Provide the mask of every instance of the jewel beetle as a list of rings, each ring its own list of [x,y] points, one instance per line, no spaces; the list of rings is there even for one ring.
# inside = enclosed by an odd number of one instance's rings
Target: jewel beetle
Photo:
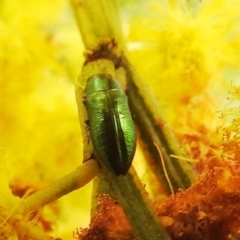
[[[126,96],[118,81],[108,74],[98,74],[90,77],[88,80],[84,91],[85,95],[85,99],[84,103],[86,108],[88,119],[91,140],[96,153],[101,162],[102,162],[117,175],[125,175],[128,171],[131,165],[134,155],[136,147],[136,135],[133,120],[129,109],[127,97]]]

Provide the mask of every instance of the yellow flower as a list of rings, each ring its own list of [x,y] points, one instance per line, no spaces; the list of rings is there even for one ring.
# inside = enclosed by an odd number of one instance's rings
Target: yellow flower
[[[231,78],[227,78],[228,82],[222,80],[226,80],[225,71],[232,67],[239,68],[240,59],[239,55],[240,44],[238,31],[239,21],[239,12],[236,7],[239,1],[215,0],[209,1],[200,1],[191,6],[189,1],[170,1],[176,4],[164,3],[157,1],[153,1],[144,12],[140,10],[141,16],[134,17],[131,21],[130,26],[129,41],[140,47],[131,51],[130,56],[136,67],[142,76],[148,83],[153,90],[163,109],[162,109],[170,123],[180,116],[187,104],[189,109],[196,112],[202,108],[206,108],[202,102],[206,101],[210,106],[210,114],[223,103],[223,89],[230,85]],[[212,89],[218,88],[220,94],[217,95]],[[210,98],[215,98],[218,102],[214,102]],[[201,93],[206,92],[205,96]]]

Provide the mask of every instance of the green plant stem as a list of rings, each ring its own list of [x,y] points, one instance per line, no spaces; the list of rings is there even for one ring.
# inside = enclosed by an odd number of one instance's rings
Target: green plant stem
[[[175,138],[165,122],[156,103],[153,99],[151,93],[141,81],[130,64],[126,59],[123,63],[127,79],[129,102],[135,116],[135,120],[140,133],[142,142],[147,146],[145,150],[147,158],[153,160],[149,162],[153,169],[155,174],[167,193],[170,193],[169,182],[166,177],[160,156],[160,152],[166,164],[166,166],[174,193],[179,188],[186,188],[190,186],[193,181],[195,175],[192,170],[190,165],[179,164],[176,160],[171,158],[169,154],[184,156]],[[125,177],[117,177],[113,174],[101,164],[101,173],[98,177],[98,183],[95,182],[96,192],[93,193],[94,199],[103,191],[107,191],[113,198],[118,200],[123,208],[132,227],[135,236],[138,240],[155,239],[171,239],[160,224],[153,207],[135,172],[132,170]],[[80,5],[77,5],[75,0],[71,0],[78,24],[86,49],[95,50],[104,39],[116,39],[120,53],[125,50],[125,46],[120,27],[120,22],[115,1],[97,0],[83,0]],[[142,115],[137,115],[138,112],[142,112]],[[101,69],[97,72],[101,73]],[[144,136],[147,131],[146,138]],[[159,146],[160,151],[157,151]],[[91,215],[94,216],[94,211]]]
[[[175,192],[180,188],[185,189],[189,187],[195,181],[196,173],[194,169],[189,163],[170,157],[170,155],[176,155],[180,157],[186,157],[183,151],[180,147],[177,140],[162,115],[158,105],[151,92],[147,87],[127,60],[123,63],[127,74],[127,93],[131,109],[133,113],[135,122],[140,135],[140,143],[144,150],[143,152],[148,163],[159,183],[168,195]],[[120,26],[119,14],[117,8],[116,1],[96,0],[83,0],[79,6],[76,0],[71,1],[79,27],[86,49],[95,49],[103,39],[111,39],[113,38],[117,40],[118,46],[120,52],[126,52],[126,48]],[[157,147],[159,147],[163,159],[162,160]],[[165,172],[163,164],[165,162]],[[171,191],[170,183],[172,187]]]
[[[24,212],[26,215],[32,211],[39,209],[44,206],[51,202],[52,202],[69,193],[80,188],[85,185],[93,179],[97,174],[99,170],[98,163],[94,160],[90,160],[86,162],[72,172],[57,180],[48,186],[29,196],[25,198],[17,209],[17,211]]]
[[[107,191],[112,198],[118,200],[124,211],[129,221],[134,233],[134,236],[139,240],[160,240],[170,240],[170,238],[165,230],[161,225],[159,221],[158,217],[152,203],[149,199],[148,194],[144,188],[133,167],[132,167],[127,175],[118,177],[109,171],[106,167],[102,166],[101,172],[98,176],[98,184],[100,184],[100,191]]]
[[[81,1],[75,0],[70,0],[80,32],[81,32],[81,36],[86,49],[93,49],[97,47],[100,41],[104,39],[113,39],[113,38],[117,39],[120,49],[125,49],[125,46],[122,33],[120,20],[117,1],[115,0],[85,0]]]
[[[159,105],[144,82],[127,60],[126,59],[124,67],[125,67],[127,74],[127,91],[130,107],[132,111],[136,125],[138,126],[138,130],[140,134],[140,141],[141,145],[144,150],[144,154],[149,165],[152,170],[164,189],[166,193],[170,194],[177,191],[179,188],[186,189],[192,185],[196,178],[196,173],[192,166],[188,162],[179,160],[170,156],[173,155],[187,157],[181,148],[175,136],[164,119],[159,108]]]

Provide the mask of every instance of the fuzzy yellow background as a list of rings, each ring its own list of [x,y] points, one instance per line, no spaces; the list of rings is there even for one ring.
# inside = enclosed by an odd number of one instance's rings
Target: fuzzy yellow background
[[[0,154],[1,167],[7,175],[10,184],[16,193],[23,192],[28,189],[36,191],[76,168],[82,161],[82,148],[81,137],[74,92],[74,81],[80,72],[83,61],[83,54],[84,48],[81,44],[81,38],[67,1],[60,0],[46,1],[31,1],[10,0],[1,2],[0,11],[0,146],[3,150]],[[129,28],[128,43],[140,43],[140,48],[129,53],[129,57],[137,70],[153,91],[163,110],[164,114],[176,133],[180,135],[190,132],[199,135],[203,126],[207,129],[206,136],[210,142],[219,142],[215,138],[215,130],[219,123],[217,119],[217,110],[222,108],[225,103],[227,90],[234,79],[231,69],[239,69],[240,59],[240,42],[238,30],[239,22],[238,0],[214,0],[197,2],[191,6],[188,1],[161,4],[157,2],[135,6],[129,10],[131,16]],[[71,239],[72,232],[78,227],[86,226],[89,221],[90,196],[91,184],[64,197],[49,207],[45,207],[43,215],[51,222],[54,235],[66,239]],[[0,194],[0,201],[10,195],[2,190]]]
[[[164,113],[170,123],[179,121],[179,114],[185,121],[189,121],[183,113],[188,111],[187,117],[194,118],[190,120],[198,120],[194,113],[204,115],[207,119],[207,115],[219,108],[223,108],[226,103],[226,99],[223,99],[231,83],[237,79],[233,77],[232,69],[239,69],[239,51],[240,43],[238,25],[239,27],[239,12],[237,6],[239,6],[239,2],[235,0],[228,1],[224,0],[217,1],[213,0],[208,1],[151,1],[142,5],[139,9],[138,14],[130,20],[130,27],[129,42],[140,44],[131,55],[137,70],[153,90],[162,107]],[[211,115],[206,121],[209,121],[213,116]],[[206,108],[205,103],[209,106]]]
[[[191,158],[196,158],[191,149],[198,148],[201,160],[205,159],[212,146],[220,143],[222,137],[217,133],[217,129],[229,124],[233,117],[228,118],[225,109],[231,109],[227,112],[237,117],[232,110],[237,105],[236,96],[230,99],[228,93],[234,91],[233,86],[239,86],[240,48],[239,21],[239,1],[233,0],[215,0],[195,1],[156,1],[144,2],[130,18],[128,41],[133,48],[129,55],[137,70],[152,90],[159,103],[164,116],[178,137]],[[222,109],[224,118],[219,120]],[[188,141],[195,138],[195,143]]]
[[[11,0],[1,2],[0,9],[0,96],[0,147],[3,149],[0,156],[1,166],[7,174],[9,183],[17,194],[27,194],[26,190],[36,191],[68,173],[81,164],[82,160],[82,143],[74,91],[74,81],[80,72],[83,61],[83,49],[79,32],[71,15],[71,9],[67,1],[56,0],[52,1],[29,1]],[[87,225],[89,221],[89,214],[90,202],[85,200],[90,198],[90,193],[91,185],[61,199],[50,207],[45,208],[43,214],[46,220],[50,222],[54,231],[54,235],[70,239],[74,230],[78,227]],[[5,192],[1,192],[0,200],[6,198]]]

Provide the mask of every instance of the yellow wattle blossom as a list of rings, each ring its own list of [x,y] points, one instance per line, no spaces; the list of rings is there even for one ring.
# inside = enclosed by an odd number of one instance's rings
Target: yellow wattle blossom
[[[148,5],[139,10],[140,14],[131,19],[128,40],[134,48],[129,55],[136,68],[151,88],[159,102],[160,107],[166,118],[172,127],[173,131],[178,135],[180,140],[191,158],[206,160],[207,156],[214,154],[211,149],[216,147],[219,143],[221,139],[220,135],[216,133],[216,129],[221,125],[221,121],[217,120],[219,116],[218,110],[226,109],[226,89],[231,89],[232,82],[236,80],[235,72],[239,67],[240,60],[239,56],[240,42],[240,36],[238,32],[239,20],[239,12],[235,6],[239,5],[237,0],[229,1],[224,0],[218,1],[212,0],[210,1],[201,1],[191,4],[191,1],[173,1],[165,2],[153,1]],[[147,8],[149,11],[142,11]]]
[[[217,103],[212,102],[207,99],[209,94],[209,89],[219,87],[221,92],[226,86],[230,86],[231,79],[227,79],[222,73],[232,67],[239,68],[239,44],[240,44],[238,31],[239,21],[239,13],[237,9],[238,1],[229,1],[223,0],[217,1],[213,0],[211,1],[200,1],[190,6],[190,1],[172,1],[167,2],[152,1],[144,13],[140,10],[141,15],[131,19],[130,26],[129,42],[141,44],[139,48],[131,52],[130,56],[135,66],[153,90],[157,98],[163,107],[163,111],[166,111],[167,117],[171,122],[182,112],[181,106],[192,106],[191,110],[196,109],[198,101],[201,109],[201,98],[208,100],[211,107],[213,103],[217,109],[223,101],[215,92],[210,91],[210,95],[216,97]],[[206,97],[200,95],[203,91],[207,93]],[[170,2],[176,2],[171,6]],[[176,109],[177,104],[180,108]]]
[[[67,2],[57,0],[50,3],[46,1],[35,2],[31,1],[24,2],[16,0],[2,2],[0,8],[1,17],[0,24],[0,66],[1,70],[0,83],[0,147],[4,149],[5,155],[3,160],[6,166],[2,171],[7,172],[9,176],[7,180],[1,176],[1,186],[8,180],[14,194],[22,197],[30,192],[34,192],[51,183],[74,169],[82,162],[81,155],[81,138],[76,107],[73,82],[80,72],[83,57],[80,36],[76,29],[74,19],[70,18],[71,11]],[[84,210],[91,203],[80,196],[85,195],[89,196],[90,186],[81,191],[63,199],[49,207],[45,207],[42,215],[45,220],[45,229],[49,232],[54,232],[59,236],[70,238],[73,230],[81,224],[86,225],[89,221],[89,212]],[[71,217],[72,213],[63,206],[76,206],[71,208],[77,215],[82,217],[77,220]],[[10,203],[9,197],[1,187],[2,197]],[[6,211],[10,212],[15,208],[14,203],[7,207]],[[55,218],[62,219],[59,223],[55,222]],[[79,203],[82,207],[77,207]]]

